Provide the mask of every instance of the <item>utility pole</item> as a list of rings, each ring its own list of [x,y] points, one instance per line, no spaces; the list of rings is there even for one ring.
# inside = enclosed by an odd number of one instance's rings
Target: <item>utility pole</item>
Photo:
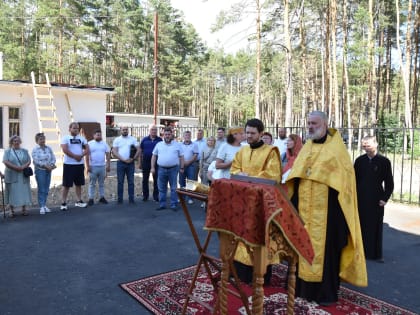
[[[154,116],[153,120],[155,126],[157,123],[157,117],[158,103],[157,105],[158,99],[158,75],[159,71],[158,58],[158,15],[159,14],[155,13],[154,22],[154,62],[153,66],[154,88],[154,93],[153,106]]]

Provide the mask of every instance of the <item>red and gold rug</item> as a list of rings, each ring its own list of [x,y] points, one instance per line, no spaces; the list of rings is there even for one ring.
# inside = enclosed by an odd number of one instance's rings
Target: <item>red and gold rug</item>
[[[186,268],[126,283],[119,285],[154,314],[171,315],[181,315],[183,304],[195,270],[195,266]],[[322,307],[315,303],[311,303],[296,297],[294,314],[311,314],[322,315],[327,314],[340,315],[344,314],[359,315],[387,314],[416,315],[412,312],[346,288],[342,286],[339,293],[339,302],[332,306]],[[282,265],[275,265],[273,269],[273,275],[270,287],[265,287],[264,314],[271,315],[277,315],[286,314],[286,306],[287,296],[285,288],[286,267]],[[214,307],[216,298],[211,282],[203,267],[199,274],[193,294],[195,299],[203,302],[201,303],[190,300],[188,306],[188,314],[201,315],[212,313],[201,304],[203,303]],[[229,314],[246,314],[245,309],[238,298],[229,295]],[[244,286],[244,290],[249,296],[253,293],[250,286]]]

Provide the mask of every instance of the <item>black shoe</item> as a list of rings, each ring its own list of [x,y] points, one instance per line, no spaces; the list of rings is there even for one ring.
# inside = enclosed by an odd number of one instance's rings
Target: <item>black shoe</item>
[[[134,205],[135,205],[135,201],[134,200],[130,200],[129,203],[129,204]]]
[[[108,204],[108,201],[103,197],[102,196],[99,200],[100,203],[104,204]]]
[[[124,202],[122,200],[118,200],[117,202],[118,204],[122,204]]]
[[[171,206],[170,209],[176,212],[178,211],[178,207],[176,206]]]
[[[90,206],[94,205],[94,200],[93,199],[89,199],[88,202],[88,206]]]
[[[379,263],[384,263],[384,261],[385,263],[384,258],[381,258],[374,260]]]
[[[148,198],[143,198],[142,200],[143,202],[147,202],[148,200]]]
[[[163,206],[161,206],[157,208],[156,207],[156,211],[159,211],[164,210],[167,208]]]

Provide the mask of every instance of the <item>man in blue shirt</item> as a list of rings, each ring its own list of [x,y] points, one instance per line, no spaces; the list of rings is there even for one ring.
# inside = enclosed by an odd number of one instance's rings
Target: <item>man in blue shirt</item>
[[[151,163],[153,150],[158,142],[163,140],[157,135],[158,131],[158,126],[152,125],[149,130],[149,135],[143,138],[140,144],[139,165],[139,169],[142,169],[143,176],[142,183],[143,201],[148,201],[149,197],[149,180],[151,168]],[[153,180],[153,198],[155,201],[159,201],[159,193],[157,183],[157,174],[156,172],[152,174]]]

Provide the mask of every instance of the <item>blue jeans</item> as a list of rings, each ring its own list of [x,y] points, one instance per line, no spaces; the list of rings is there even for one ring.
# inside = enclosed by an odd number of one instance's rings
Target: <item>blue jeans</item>
[[[193,163],[186,167],[184,167],[184,172],[179,174],[179,183],[182,188],[185,188],[186,186],[186,179],[194,180],[195,178],[196,167],[196,163],[193,162]]]
[[[51,181],[51,171],[36,168],[35,171],[35,178],[37,183],[38,189],[37,195],[38,199],[38,203],[40,207],[42,207],[46,206],[46,202],[48,197],[49,189]]]
[[[91,170],[89,174],[89,186],[88,193],[89,199],[94,199],[95,195],[95,190],[96,182],[98,182],[98,186],[99,186],[98,190],[99,194],[100,197],[104,197],[105,192],[104,189],[104,182],[106,174],[106,170],[105,166],[91,166]]]
[[[127,177],[128,191],[129,202],[134,202],[134,169],[135,167],[134,162],[130,163],[125,163],[121,161],[117,161],[117,179],[118,185],[117,187],[118,201],[120,204],[123,200],[124,182],[125,175]]]
[[[161,207],[166,207],[167,186],[169,181],[170,191],[170,207],[176,207],[178,199],[176,194],[177,182],[177,178],[179,166],[177,166],[170,168],[159,167],[158,168],[158,179],[159,199],[159,203]]]

